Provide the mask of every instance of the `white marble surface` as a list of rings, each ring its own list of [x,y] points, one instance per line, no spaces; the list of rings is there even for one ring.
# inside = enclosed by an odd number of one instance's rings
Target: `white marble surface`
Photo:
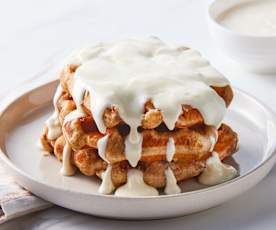
[[[2,2],[0,9],[0,26],[1,30],[0,45],[1,80],[0,89],[0,96],[28,79],[39,80],[37,76],[49,67],[53,65],[71,49],[86,43],[132,36],[142,36],[155,35],[168,42],[180,43],[190,45],[198,49],[212,61],[215,66],[229,78],[234,85],[250,93],[264,102],[276,112],[276,75],[260,75],[246,72],[215,50],[208,33],[206,22],[206,10],[209,0],[141,0],[137,1],[119,0],[115,1],[99,0],[51,0],[43,1],[27,0],[21,1],[11,0]],[[276,168],[274,168],[267,178],[253,189],[239,197],[219,207],[196,214],[175,219],[148,221],[120,221],[103,219],[77,213],[56,207],[11,221],[1,226],[0,229],[29,229],[157,229],[275,229],[276,223],[276,201],[275,197],[276,183]]]

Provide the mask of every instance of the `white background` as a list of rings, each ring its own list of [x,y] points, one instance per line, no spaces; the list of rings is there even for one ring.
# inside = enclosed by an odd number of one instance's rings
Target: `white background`
[[[8,91],[13,90],[29,78],[33,81],[41,80],[38,76],[54,65],[72,49],[92,42],[112,40],[133,36],[145,36],[154,35],[169,43],[176,43],[188,45],[198,49],[223,73],[229,78],[233,85],[250,93],[276,111],[276,75],[260,75],[247,72],[218,52],[211,40],[206,23],[206,12],[209,0],[141,0],[137,1],[123,0],[110,1],[104,0],[49,0],[45,1],[31,0],[10,0],[1,2],[0,13],[0,56],[1,74],[0,95],[5,95]],[[25,229],[144,229],[265,229],[276,229],[276,200],[275,196],[276,186],[276,167],[272,171],[266,179],[250,191],[235,199],[216,208],[196,214],[175,219],[133,222],[109,220],[84,215],[57,207],[21,218],[0,226],[0,229]],[[52,73],[46,77],[55,77]]]

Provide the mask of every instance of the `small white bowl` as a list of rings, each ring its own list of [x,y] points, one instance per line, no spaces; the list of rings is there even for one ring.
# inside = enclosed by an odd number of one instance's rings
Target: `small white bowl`
[[[217,19],[222,13],[231,8],[239,4],[252,1],[253,0],[215,0],[208,6],[208,24],[210,32],[214,40],[215,45],[225,54],[245,68],[253,71],[260,72],[276,72],[276,35],[267,36],[249,35],[239,33],[229,29],[220,24]]]

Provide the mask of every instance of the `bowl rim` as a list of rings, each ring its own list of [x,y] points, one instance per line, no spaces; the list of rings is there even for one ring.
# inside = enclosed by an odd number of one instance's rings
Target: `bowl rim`
[[[276,139],[274,148],[268,150],[270,153],[268,157],[261,162],[261,163],[244,174],[233,179],[217,185],[212,186],[198,190],[181,193],[177,194],[165,195],[153,196],[141,197],[137,196],[133,197],[119,197],[112,195],[96,194],[92,194],[84,192],[79,192],[72,190],[65,189],[67,193],[76,194],[74,195],[80,194],[84,196],[94,196],[100,199],[132,200],[151,199],[157,200],[164,199],[185,197],[197,194],[209,192],[214,192],[220,190],[221,187],[230,186],[238,183],[246,179],[251,176],[257,171],[262,168],[272,160],[276,157]],[[49,87],[54,84],[58,84],[58,79],[57,79],[46,82],[37,84],[35,86],[32,84],[28,84],[24,85],[19,89],[15,92],[11,92],[0,101],[0,120],[3,115],[9,108],[15,102],[22,97],[28,94],[47,86]],[[5,164],[3,165],[7,167],[15,173],[26,178],[30,181],[40,186],[45,186],[51,189],[57,190],[63,192],[64,190],[58,187],[36,179],[36,178],[17,167],[8,157],[5,150],[0,145],[0,160]],[[273,119],[275,126],[276,124],[276,113],[271,109],[253,96],[242,90],[237,88],[238,87],[233,87],[234,91],[236,91],[240,93],[244,96],[248,98],[262,107],[267,114]]]
[[[236,36],[241,38],[252,39],[260,39],[265,40],[263,39],[270,40],[276,40],[276,34],[272,35],[260,35],[248,34],[240,32],[238,32],[220,24],[216,19],[212,13],[212,9],[220,0],[212,0],[209,4],[207,8],[207,17],[210,22],[219,29],[223,30],[223,32],[225,32],[232,35],[232,36]],[[249,1],[247,0],[241,0],[241,2],[237,3],[237,5],[243,3],[243,1]],[[223,10],[222,12],[218,14],[220,14],[224,12]],[[224,1],[226,0],[222,0]]]

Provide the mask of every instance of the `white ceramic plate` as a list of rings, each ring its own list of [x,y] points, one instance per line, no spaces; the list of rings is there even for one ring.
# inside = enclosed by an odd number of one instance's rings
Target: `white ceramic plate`
[[[156,197],[136,198],[124,198],[98,194],[97,190],[100,182],[97,178],[84,176],[79,174],[72,177],[64,177],[59,174],[61,164],[52,156],[44,157],[36,146],[37,141],[41,133],[44,122],[53,109],[51,103],[54,92],[57,85],[57,80],[44,85],[20,90],[4,100],[0,106],[0,146],[2,151],[0,156],[9,171],[18,183],[38,196],[56,204],[70,209],[99,216],[126,219],[141,219],[164,218],[188,214],[216,206],[236,196],[249,189],[263,179],[274,165],[276,158],[275,150],[276,142],[276,120],[274,114],[260,103],[240,90],[234,90],[235,95],[234,100],[224,120],[239,134],[240,143],[238,152],[227,162],[239,169],[240,176],[228,182],[212,187],[204,187],[198,184],[195,179],[181,183],[182,193],[175,195],[164,195]]]

